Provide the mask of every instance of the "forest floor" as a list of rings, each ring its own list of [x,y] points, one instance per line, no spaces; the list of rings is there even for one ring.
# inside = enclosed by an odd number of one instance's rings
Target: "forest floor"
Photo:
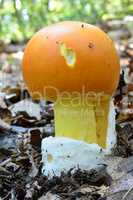
[[[49,181],[47,177],[42,176],[41,171],[41,141],[42,139],[51,135],[54,136],[54,116],[52,103],[41,101],[32,101],[26,88],[22,78],[21,67],[21,58],[22,60],[24,46],[19,44],[16,45],[12,44],[4,45],[3,43],[0,47],[0,65],[1,69],[0,74],[0,200],[30,200],[34,199],[45,200],[65,200],[121,200],[133,200],[133,34],[131,30],[124,25],[122,21],[115,20],[102,25],[104,29],[108,32],[115,41],[116,47],[119,53],[121,61],[121,74],[118,88],[114,96],[114,100],[117,114],[116,119],[117,144],[111,155],[106,157],[107,167],[101,169],[100,171],[92,170],[88,172],[83,172],[79,169],[73,175],[70,170],[67,174],[62,174],[61,177],[55,177]]]

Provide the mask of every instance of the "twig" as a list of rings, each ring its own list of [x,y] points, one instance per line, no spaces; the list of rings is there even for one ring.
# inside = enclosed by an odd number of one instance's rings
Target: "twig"
[[[10,192],[3,198],[2,199],[2,200],[6,200],[7,199],[10,194],[11,196],[11,192]]]
[[[125,200],[129,193],[133,190],[133,186],[130,188],[129,189],[125,194],[122,199],[123,200]]]
[[[9,163],[11,160],[11,158],[9,158],[0,163],[0,167],[2,167]]]

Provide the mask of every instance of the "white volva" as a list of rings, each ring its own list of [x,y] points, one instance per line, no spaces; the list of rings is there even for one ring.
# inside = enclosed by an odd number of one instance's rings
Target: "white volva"
[[[115,115],[116,117],[115,107],[112,99],[110,102],[109,114],[108,119],[108,125],[107,134],[106,147],[107,145],[106,152],[109,153],[110,153],[112,148],[113,148],[116,143],[117,139],[116,135],[115,126],[116,122],[115,124]]]
[[[115,144],[116,143],[115,124],[115,111],[114,106],[112,100],[110,103],[110,108],[108,124],[107,137],[107,149],[103,149],[103,151],[101,151],[101,147],[96,144],[89,144],[83,141],[76,140],[74,139],[63,137],[49,137],[42,140],[42,160],[43,164],[42,173],[50,178],[55,175],[60,177],[61,172],[67,172],[72,168],[76,169],[79,168],[82,170],[86,170],[95,169],[99,167],[100,165],[105,164],[104,157],[105,154],[110,153],[112,148]]]
[[[67,172],[69,169],[74,168],[78,168],[78,167],[83,170],[88,170],[94,168],[99,165],[104,163],[102,158],[101,160],[102,155],[100,151],[100,147],[96,144],[88,144],[82,141],[78,141],[76,140],[63,137],[58,138],[58,137],[51,137],[44,139],[42,142],[42,160],[44,165],[43,166],[43,174],[47,176],[49,175],[50,177],[54,175],[55,175],[59,176],[61,172]]]

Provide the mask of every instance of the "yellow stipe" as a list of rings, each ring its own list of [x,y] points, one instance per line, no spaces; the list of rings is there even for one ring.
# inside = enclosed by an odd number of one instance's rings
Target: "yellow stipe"
[[[73,106],[70,104],[65,105],[65,106],[60,103],[57,103],[55,106],[55,130],[56,136],[63,136],[73,138],[79,140],[83,140],[90,143],[94,143],[93,142],[97,143],[96,129],[96,125],[94,108],[91,106],[87,107],[78,105]]]
[[[107,134],[107,129],[109,124],[108,123],[109,108],[110,104],[110,99],[109,99],[105,101],[101,101],[100,105],[98,106],[97,104],[95,112],[96,116],[95,114],[96,118],[96,123],[97,139],[98,143],[101,147],[106,148]]]
[[[96,143],[100,145],[100,146],[104,148],[106,147],[107,133],[108,122],[109,104],[109,97],[105,100],[101,101],[100,105],[98,104],[96,100],[88,102],[90,103],[86,105],[84,104],[79,104],[75,105],[71,104],[70,101],[63,103],[62,101],[55,104],[54,110],[55,112],[55,132],[57,137],[67,137],[79,140],[82,140],[89,143]]]

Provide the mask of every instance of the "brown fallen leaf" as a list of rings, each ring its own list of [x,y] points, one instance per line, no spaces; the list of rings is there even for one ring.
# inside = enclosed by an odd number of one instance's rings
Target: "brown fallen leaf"
[[[39,129],[34,129],[30,131],[30,143],[33,145],[37,145],[41,146],[41,142],[42,138],[41,136],[42,134]]]
[[[127,157],[133,155],[133,143],[132,139],[133,135],[133,128],[131,124],[127,124],[123,126],[123,127],[117,124],[116,128],[117,134],[117,143],[116,147],[114,151],[115,155],[124,156],[122,157]]]
[[[36,125],[36,121],[37,121],[36,117],[30,117],[27,112],[23,111],[19,112],[18,111],[14,117],[12,117],[11,124],[14,125],[26,128],[35,127]]]

